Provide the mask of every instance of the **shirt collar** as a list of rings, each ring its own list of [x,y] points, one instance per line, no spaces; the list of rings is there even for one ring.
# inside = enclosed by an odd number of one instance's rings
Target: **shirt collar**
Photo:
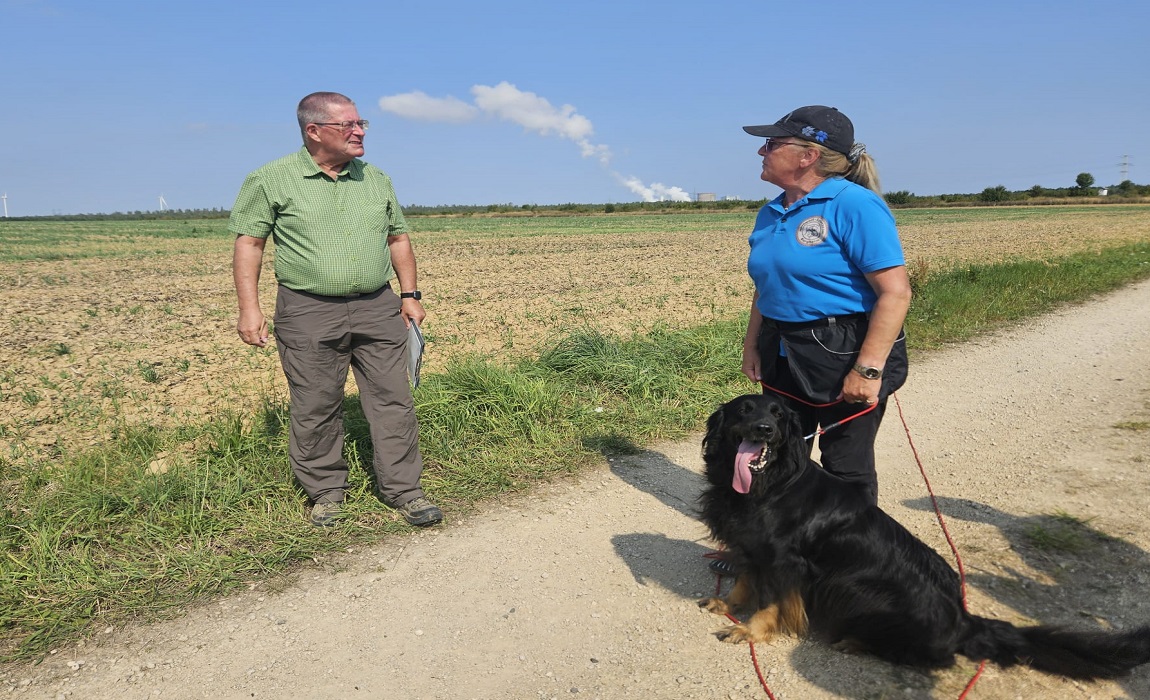
[[[849,182],[839,176],[826,179],[820,183],[810,192],[806,196],[794,203],[788,208],[784,209],[783,204],[785,193],[781,193],[769,204],[780,213],[786,213],[814,200],[831,200],[849,186]]]
[[[821,199],[832,199],[849,186],[848,181],[840,177],[833,177],[827,179],[822,182],[804,198],[808,200]]]
[[[320,176],[325,174],[316,163],[306,147],[301,147],[297,154],[305,177],[311,177]],[[364,162],[355,157],[346,164],[340,173],[341,176],[346,174],[351,180],[362,180]]]

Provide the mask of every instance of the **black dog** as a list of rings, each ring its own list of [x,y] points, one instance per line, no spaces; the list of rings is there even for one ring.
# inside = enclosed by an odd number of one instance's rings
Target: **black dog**
[[[891,662],[929,668],[952,666],[956,652],[974,660],[988,659],[1002,666],[1023,664],[1048,672],[1079,678],[1114,677],[1150,660],[1150,626],[1126,632],[1074,631],[1048,626],[1017,628],[1009,623],[975,616],[964,610],[959,577],[944,559],[881,510],[857,487],[826,473],[810,459],[795,415],[775,398],[749,394],[724,404],[709,418],[703,448],[708,486],[701,497],[701,517],[716,540],[724,544],[740,573],[728,598],[708,598],[699,605],[720,614],[741,609],[752,615],[746,622],[724,629],[718,636],[727,642],[766,642],[776,633],[808,634],[846,650],[868,652]]]

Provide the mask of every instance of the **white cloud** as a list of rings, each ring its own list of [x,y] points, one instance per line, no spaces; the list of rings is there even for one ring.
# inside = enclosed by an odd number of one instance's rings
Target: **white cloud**
[[[379,105],[382,110],[408,119],[437,122],[462,123],[473,120],[480,114],[476,107],[454,97],[434,98],[419,90],[380,98]]]
[[[579,145],[583,157],[597,157],[604,166],[609,163],[612,155],[608,146],[594,143],[590,140],[594,130],[591,120],[577,113],[574,106],[566,104],[557,108],[546,99],[532,92],[521,91],[514,85],[504,81],[494,86],[476,85],[471,88],[477,107],[485,113],[519,125],[530,131],[546,136],[554,133]]]
[[[513,122],[545,136],[554,131],[562,137],[578,142],[586,140],[593,132],[593,127],[589,119],[576,113],[575,107],[566,104],[557,109],[547,100],[531,92],[521,91],[510,83],[504,81],[495,86],[474,85],[471,91],[479,108],[502,119]]]
[[[588,118],[578,113],[574,106],[567,104],[557,107],[545,98],[531,92],[521,90],[505,80],[493,86],[475,85],[470,90],[474,98],[474,106],[454,97],[435,98],[418,91],[379,98],[380,109],[405,118],[422,121],[464,123],[483,115],[514,123],[528,131],[544,136],[555,135],[578,144],[582,158],[595,157],[606,169],[614,156],[609,146],[593,142],[594,127]],[[681,188],[660,183],[645,184],[636,177],[626,178],[612,170],[612,175],[621,183],[645,201],[691,201],[690,195]]]
[[[595,157],[604,165],[609,164],[613,154],[608,146],[591,141],[594,130],[591,120],[577,113],[573,105],[554,106],[546,99],[532,92],[522,91],[506,80],[493,86],[475,85],[470,89],[476,104],[470,104],[451,96],[440,98],[431,97],[420,90],[379,98],[380,109],[405,118],[420,121],[463,123],[484,115],[511,122],[542,136],[555,135],[577,143],[583,158]]]

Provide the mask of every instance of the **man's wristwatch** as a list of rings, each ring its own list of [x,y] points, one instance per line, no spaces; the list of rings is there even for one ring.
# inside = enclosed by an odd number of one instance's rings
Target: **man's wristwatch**
[[[417,300],[421,300],[422,296],[421,292],[418,290],[410,292],[401,292],[399,295],[401,299],[409,298]]]
[[[853,370],[866,379],[871,380],[876,380],[881,378],[883,370],[879,368],[866,366],[857,363],[853,365]]]

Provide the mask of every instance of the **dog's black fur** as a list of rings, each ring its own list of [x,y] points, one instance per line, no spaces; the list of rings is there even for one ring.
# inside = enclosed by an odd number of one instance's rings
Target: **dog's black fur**
[[[709,418],[703,448],[708,485],[701,497],[701,517],[715,539],[725,545],[740,573],[728,598],[708,598],[699,604],[719,614],[741,609],[752,616],[745,622],[726,629],[717,636],[727,641],[768,641],[776,632],[806,633],[847,650],[867,652],[892,662],[927,668],[952,666],[956,652],[974,660],[988,659],[1002,666],[1021,664],[1052,673],[1079,678],[1114,677],[1150,660],[1150,626],[1125,632],[1075,631],[1049,626],[1017,628],[1007,622],[978,617],[964,610],[959,577],[943,558],[868,500],[860,488],[827,473],[811,460],[794,413],[773,397],[747,394],[723,405]],[[732,488],[736,454],[741,441],[765,445],[746,494]]]

